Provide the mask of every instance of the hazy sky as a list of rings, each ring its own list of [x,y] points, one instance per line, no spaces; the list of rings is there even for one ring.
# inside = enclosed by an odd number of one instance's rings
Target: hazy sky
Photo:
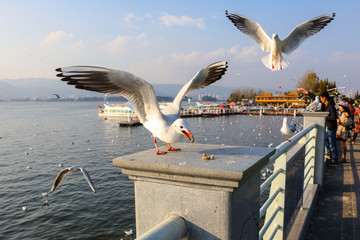
[[[151,83],[185,83],[200,69],[216,61],[227,60],[229,66],[227,74],[216,85],[238,88],[243,86],[266,89],[277,88],[280,84],[284,90],[294,90],[298,79],[307,71],[313,69],[322,78],[327,78],[332,81],[336,81],[338,86],[345,86],[347,90],[360,89],[360,47],[360,20],[358,16],[360,8],[360,0],[334,1],[330,0],[308,1],[201,1],[188,0],[176,1],[114,1],[68,0],[50,1],[0,0],[0,79],[9,78],[13,79],[34,77],[55,78],[55,68],[74,65],[92,65],[124,70],[136,74]],[[272,72],[262,64],[261,57],[267,55],[250,38],[239,31],[225,16],[225,10],[237,12],[260,23],[268,35],[277,33],[281,40],[285,38],[296,25],[323,14],[336,12],[335,20],[318,33],[308,39],[292,54],[284,56],[291,65],[282,71]]]

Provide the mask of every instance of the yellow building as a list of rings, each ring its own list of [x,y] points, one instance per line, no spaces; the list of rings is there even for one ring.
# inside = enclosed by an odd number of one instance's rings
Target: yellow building
[[[294,91],[292,92],[291,92],[286,95],[273,95],[273,94],[269,92],[265,92],[258,96],[255,96],[255,103],[257,104],[261,104],[265,105],[269,107],[278,107],[280,106],[286,108],[290,107],[295,108],[304,108],[305,106],[305,99],[300,99],[300,97],[298,93]]]

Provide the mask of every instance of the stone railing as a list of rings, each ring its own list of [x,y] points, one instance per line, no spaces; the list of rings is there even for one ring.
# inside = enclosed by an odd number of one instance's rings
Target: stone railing
[[[304,130],[291,138],[292,142],[285,142],[275,148],[247,147],[239,146],[225,146],[202,144],[177,144],[183,149],[179,152],[173,152],[160,156],[155,155],[153,149],[117,158],[113,160],[115,166],[122,168],[122,173],[129,175],[130,179],[134,180],[135,192],[136,233],[139,239],[287,239],[300,239],[304,231],[319,189],[323,181],[325,117],[328,113],[304,113]],[[266,168],[271,168],[273,172],[265,181],[261,180],[261,171]],[[216,157],[212,160],[202,160],[203,153]]]

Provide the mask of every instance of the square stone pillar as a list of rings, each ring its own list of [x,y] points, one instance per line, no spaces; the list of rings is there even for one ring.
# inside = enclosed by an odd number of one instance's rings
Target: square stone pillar
[[[269,157],[274,153],[276,149],[264,148],[225,146],[215,145],[180,143],[175,147],[181,147],[181,151],[169,153],[165,155],[157,155],[154,149],[116,158],[112,161],[115,166],[122,168],[122,173],[128,174],[130,179],[134,179],[135,189],[136,224],[137,236],[140,236],[175,213],[187,220],[190,235],[188,239],[221,239],[225,240],[236,239],[257,239],[259,232],[259,208],[260,170],[267,162]],[[202,160],[203,152],[209,156],[214,155],[214,160]]]
[[[330,113],[326,112],[303,112],[304,122],[304,129],[312,125],[313,124],[318,124],[319,126],[317,133],[316,140],[315,158],[315,162],[314,183],[319,185],[319,189],[322,189],[324,177],[324,167],[325,137],[325,130],[326,132],[325,118]]]

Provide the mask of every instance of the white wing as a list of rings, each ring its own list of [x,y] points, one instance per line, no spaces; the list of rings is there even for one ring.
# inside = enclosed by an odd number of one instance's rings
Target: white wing
[[[295,27],[292,31],[282,42],[282,52],[288,54],[295,50],[304,40],[313,35],[317,33],[333,20],[335,16],[335,13],[331,13],[333,14],[328,14],[324,15],[314,18]]]
[[[162,115],[159,109],[158,102],[153,87],[148,83],[139,77],[127,72],[123,71],[91,66],[74,66],[72,67],[59,68],[55,70],[62,73],[56,75],[62,78],[61,80],[66,82],[70,85],[75,85],[76,88],[110,94],[116,94],[121,95],[128,99],[130,103],[134,106],[135,111],[141,123],[143,123],[153,117],[157,118],[157,117],[161,118]]]
[[[220,62],[216,62],[206,67],[201,70],[186,84],[183,87],[179,92],[170,106],[162,111],[163,114],[168,115],[173,114],[180,115],[180,108],[181,102],[185,95],[189,94],[192,91],[203,88],[219,80],[225,74],[227,67],[227,62],[222,61]]]
[[[319,103],[320,103],[319,96],[316,96],[314,101],[313,101],[309,104],[307,108],[310,109],[316,109],[314,108],[318,107]]]
[[[80,167],[81,172],[82,171],[85,178],[93,192],[96,192],[94,185],[90,177],[90,176],[85,168]]]
[[[50,191],[51,192],[53,192],[55,189],[59,184],[66,174],[70,172],[70,169],[68,168],[61,170],[58,174],[52,187]]]
[[[263,51],[270,52],[271,48],[271,39],[266,33],[260,25],[260,24],[247,18],[244,16],[234,12],[226,11],[226,15],[234,24],[239,30],[245,34],[246,34],[251,38],[257,43],[258,43],[260,47]]]

